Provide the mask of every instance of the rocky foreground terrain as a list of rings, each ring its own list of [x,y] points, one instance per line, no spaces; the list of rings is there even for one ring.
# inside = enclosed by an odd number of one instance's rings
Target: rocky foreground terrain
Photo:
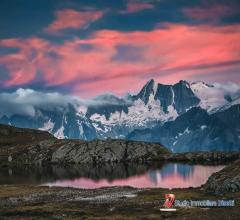
[[[227,166],[222,170],[219,172],[215,173],[211,176],[210,177],[204,187],[204,190],[207,192],[212,192],[216,194],[225,194],[231,192],[239,192],[240,190],[240,160],[238,160],[233,163]]]
[[[225,194],[224,196],[211,194],[207,193],[200,188],[178,189],[169,190],[165,189],[137,189],[126,187],[118,187],[89,190],[66,188],[47,187],[28,185],[6,185],[0,187],[0,219],[14,220],[51,219],[123,219],[202,219],[214,219],[218,220],[233,219],[239,220],[240,215],[239,211],[240,207],[240,193],[238,192]],[[235,207],[215,207],[211,208],[189,207],[177,207],[177,212],[161,212],[160,209],[164,202],[165,193],[174,193],[177,200],[223,200],[235,200]]]
[[[109,139],[104,141],[96,140],[90,142],[71,140],[58,140],[48,133],[29,129],[22,129],[0,125],[0,164],[2,167],[23,166],[27,165],[31,166],[48,163],[52,164],[65,164],[72,163],[81,164],[129,162],[135,162],[142,163],[156,161],[173,161],[193,163],[217,163],[232,162],[226,168],[212,175],[204,185],[198,188],[178,189],[171,190],[163,189],[137,189],[126,187],[103,188],[91,190],[76,189],[39,186],[33,185],[0,185],[0,219],[239,219],[240,217],[240,161],[239,153],[205,152],[173,154],[163,146],[159,144]],[[174,193],[177,199],[183,199],[202,200],[235,199],[235,207],[195,208],[178,208],[177,212],[169,213],[160,212],[159,210],[163,203],[165,193]]]

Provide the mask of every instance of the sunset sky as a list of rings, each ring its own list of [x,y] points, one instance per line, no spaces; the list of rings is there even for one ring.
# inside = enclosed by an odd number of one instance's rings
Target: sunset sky
[[[19,88],[28,88],[40,91],[46,91],[57,92],[85,97],[92,97],[109,91],[121,96],[127,92],[137,92],[145,82],[152,78],[161,83],[171,84],[183,79],[190,81],[223,82],[230,81],[240,83],[240,0],[234,0],[190,0],[83,0],[0,0],[0,92],[7,92],[14,91]]]

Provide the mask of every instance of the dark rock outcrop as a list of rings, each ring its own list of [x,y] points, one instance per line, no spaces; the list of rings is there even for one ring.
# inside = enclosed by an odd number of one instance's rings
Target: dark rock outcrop
[[[161,155],[170,153],[167,149],[159,144],[155,144],[149,143],[139,142],[120,140],[113,140],[109,139],[107,140],[96,140],[88,142],[70,142],[68,141],[62,142],[61,146],[52,154],[51,163],[90,163],[112,162],[129,161],[139,161],[141,162],[146,161],[157,160]]]
[[[189,152],[185,153],[176,153],[174,154],[164,155],[164,159],[170,161],[186,162],[199,163],[223,163],[238,160],[236,159],[240,159],[240,153],[238,152]]]
[[[108,140],[79,141],[81,140],[59,140],[54,138],[46,132],[33,130],[16,128],[9,126],[0,126],[0,134],[5,137],[3,142],[1,138],[0,158],[0,162],[10,164],[31,164],[54,163],[58,163],[65,164],[74,163],[78,164],[83,163],[95,163],[118,162],[122,161],[127,162],[133,161],[140,162],[158,160],[159,158],[163,158],[163,155],[172,153],[166,148],[160,144],[131,141],[106,139]]]
[[[23,128],[19,128],[7,125],[1,125],[0,123],[0,147],[3,146],[9,146],[14,145],[25,144],[33,142],[37,142],[43,140],[51,139],[55,139],[51,134],[45,131],[41,131],[32,129]]]
[[[217,194],[223,194],[231,192],[239,192],[240,190],[240,160],[238,160],[226,167],[222,170],[216,173],[209,177],[209,178],[205,185],[204,183],[203,189],[207,192],[211,192]]]

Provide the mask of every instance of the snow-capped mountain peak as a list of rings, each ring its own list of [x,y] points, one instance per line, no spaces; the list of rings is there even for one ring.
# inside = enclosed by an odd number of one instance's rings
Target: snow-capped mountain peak
[[[226,105],[230,102],[232,102],[234,98],[240,90],[240,86],[236,84],[232,83],[228,84],[224,84],[216,83],[211,85],[203,82],[194,82],[190,84],[190,86],[195,95],[201,100],[199,104],[200,107],[207,110],[210,113],[216,112],[217,110]]]
[[[150,95],[153,95],[154,99],[156,95],[156,92],[157,94],[159,84],[157,83],[152,79],[148,81],[143,87],[139,93],[135,96],[134,95],[134,100],[140,99],[144,101],[145,104],[147,104],[149,100]]]

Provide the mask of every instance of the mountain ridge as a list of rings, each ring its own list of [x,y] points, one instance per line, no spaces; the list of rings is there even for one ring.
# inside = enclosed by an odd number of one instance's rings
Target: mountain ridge
[[[165,123],[172,122],[177,124],[178,118],[197,107],[203,109],[207,115],[212,115],[221,111],[224,116],[226,110],[234,106],[238,105],[240,87],[215,84],[211,85],[203,82],[189,82],[182,80],[172,85],[166,85],[158,83],[151,78],[136,95],[129,95],[126,97],[118,97],[111,94],[100,95],[94,99],[86,106],[81,103],[76,106],[75,103],[67,103],[63,106],[58,105],[48,109],[42,105],[34,107],[35,115],[27,115],[15,114],[8,116],[4,113],[0,119],[0,123],[29,128],[44,130],[48,131],[58,138],[66,138],[87,140],[113,138],[118,139],[127,139],[134,131],[159,128],[161,130]],[[238,109],[234,108],[229,116],[228,114],[229,121],[234,121],[233,116],[238,113]],[[170,150],[174,148],[175,141],[166,141],[166,145]],[[220,132],[217,136],[222,137],[226,134]],[[198,118],[196,124],[200,124],[201,118]],[[206,148],[211,147],[206,142]],[[183,141],[183,150],[186,143]],[[220,119],[214,118],[213,120],[217,121]],[[199,134],[196,131],[195,135]],[[238,143],[238,140],[234,142]]]
[[[240,105],[231,107],[223,112],[215,113],[211,115],[208,114],[206,110],[202,109],[199,107],[195,107],[191,109],[187,112],[183,114],[173,121],[166,122],[164,125],[151,128],[135,130],[126,137],[131,140],[151,141],[156,142],[160,142],[166,146],[171,146],[171,150],[174,152],[201,151],[240,151],[240,128],[239,124],[240,112]]]

